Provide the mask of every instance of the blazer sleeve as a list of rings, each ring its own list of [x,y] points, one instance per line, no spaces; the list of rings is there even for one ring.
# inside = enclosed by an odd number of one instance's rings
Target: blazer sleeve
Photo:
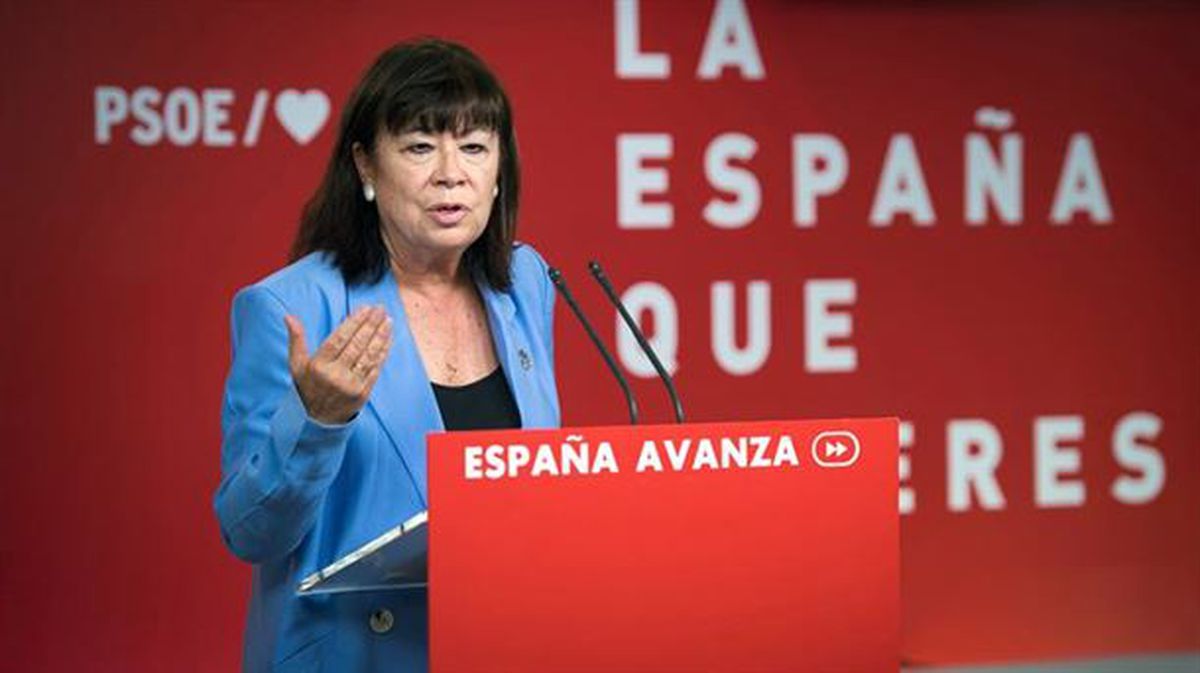
[[[265,286],[250,286],[236,293],[231,312],[232,363],[226,382],[222,413],[221,481],[213,499],[224,543],[238,557],[253,564],[280,559],[293,551],[313,527],[327,491],[337,473],[357,417],[341,425],[327,425],[310,418],[293,383],[287,359],[287,331],[283,319],[288,310],[278,296]]]

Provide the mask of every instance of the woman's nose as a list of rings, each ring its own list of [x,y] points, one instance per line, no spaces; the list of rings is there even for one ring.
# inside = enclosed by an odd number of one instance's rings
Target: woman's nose
[[[443,148],[437,149],[434,183],[441,186],[455,186],[465,181],[465,174],[459,161],[456,147]]]

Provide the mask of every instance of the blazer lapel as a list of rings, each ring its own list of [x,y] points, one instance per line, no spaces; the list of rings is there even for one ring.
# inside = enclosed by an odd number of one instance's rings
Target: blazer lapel
[[[429,432],[444,431],[445,427],[423,363],[411,332],[395,280],[391,273],[385,273],[380,281],[372,285],[355,285],[348,289],[348,315],[362,305],[383,305],[394,322],[394,344],[384,364],[368,403],[403,464],[423,504],[427,508],[427,479],[426,436]],[[535,363],[526,336],[517,324],[514,303],[508,294],[496,291],[480,278],[476,283],[484,303],[496,352],[521,416],[522,427],[537,427],[534,385]]]
[[[357,285],[350,289],[350,313],[362,305],[382,305],[393,320],[394,343],[385,361],[368,403],[403,464],[423,506],[427,508],[426,433],[445,429],[425,368],[411,332],[395,280],[391,273],[385,273],[381,281],[373,285]]]
[[[532,353],[524,333],[516,324],[514,303],[508,294],[495,291],[481,278],[477,283],[487,311],[490,329],[492,333],[496,353],[502,367],[520,414],[522,428],[531,427],[533,410],[530,374],[533,366]]]

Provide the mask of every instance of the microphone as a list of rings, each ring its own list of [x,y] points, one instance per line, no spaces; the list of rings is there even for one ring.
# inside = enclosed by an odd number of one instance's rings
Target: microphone
[[[618,297],[599,263],[595,260],[591,260],[588,265],[589,270],[592,276],[601,286],[609,300],[617,309],[623,320],[633,334],[641,350],[647,355],[667,390],[674,408],[674,412],[677,423],[684,423],[684,415],[682,405],[671,377],[664,367],[637,324]]]
[[[639,424],[639,414],[637,404],[628,382],[621,372],[612,355],[604,345],[588,320],[585,316],[567,287],[560,271],[556,268],[550,267],[547,272],[556,289],[566,302],[603,358],[606,364],[617,380],[621,387],[626,400],[631,424]]]

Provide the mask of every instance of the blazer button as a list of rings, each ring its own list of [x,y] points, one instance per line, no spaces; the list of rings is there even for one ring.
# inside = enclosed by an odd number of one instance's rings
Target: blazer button
[[[382,635],[391,631],[394,625],[394,616],[390,610],[385,609],[378,609],[372,612],[369,617],[369,626],[372,632],[376,634]]]

